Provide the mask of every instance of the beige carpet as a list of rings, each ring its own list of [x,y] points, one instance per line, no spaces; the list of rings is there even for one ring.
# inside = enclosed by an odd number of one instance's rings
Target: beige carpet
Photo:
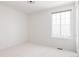
[[[2,50],[0,50],[0,57],[73,57],[77,56],[75,52],[63,50],[59,50],[55,48],[51,47],[38,45],[31,43],[25,43],[27,44],[20,45],[6,49]]]

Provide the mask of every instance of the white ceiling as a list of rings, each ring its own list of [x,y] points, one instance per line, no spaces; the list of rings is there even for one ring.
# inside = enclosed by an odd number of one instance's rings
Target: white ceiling
[[[42,10],[44,9],[51,8],[63,5],[72,3],[74,2],[69,1],[71,2],[67,1],[35,1],[35,3],[33,4],[28,4],[27,1],[0,1],[0,4],[7,5],[8,6],[16,9],[22,11],[26,13],[29,13]]]

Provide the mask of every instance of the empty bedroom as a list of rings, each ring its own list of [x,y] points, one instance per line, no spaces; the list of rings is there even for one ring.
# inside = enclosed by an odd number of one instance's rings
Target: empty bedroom
[[[30,1],[0,1],[0,57],[79,57],[79,2],[77,1],[40,1],[42,0],[38,1],[28,0]]]

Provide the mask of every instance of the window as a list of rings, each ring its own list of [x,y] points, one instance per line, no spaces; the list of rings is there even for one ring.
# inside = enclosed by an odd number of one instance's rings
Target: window
[[[67,11],[65,11],[54,13],[52,15],[52,37],[58,37],[67,38],[71,36],[71,25],[70,21],[71,17],[71,10]]]

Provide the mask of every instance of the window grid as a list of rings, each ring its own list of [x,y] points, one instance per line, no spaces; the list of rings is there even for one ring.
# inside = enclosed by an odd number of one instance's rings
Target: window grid
[[[52,15],[52,19],[54,22],[52,24],[52,33],[52,37],[54,37],[54,33],[56,38],[57,37],[59,36],[60,37],[65,37],[70,36],[70,32],[69,31],[70,31],[70,26],[69,28],[70,24],[70,19],[71,10],[67,10],[69,11],[60,12],[53,14]],[[69,33],[68,33],[64,32],[66,33],[62,32],[63,30],[61,29],[65,28],[62,26],[66,26],[68,29],[68,30]],[[59,31],[56,27],[54,27],[54,25],[57,26],[57,21],[59,20],[58,26],[60,27],[59,29]],[[62,14],[66,16],[65,17],[63,20],[65,21],[63,24],[62,21]],[[54,28],[60,32],[61,33],[56,33],[54,32],[53,34],[53,30],[55,30]],[[68,16],[68,14],[65,13],[69,12],[69,17],[69,19],[67,21],[66,17],[67,19]],[[59,19],[57,19],[57,14],[59,14]],[[67,22],[69,20],[68,24]],[[55,18],[56,16],[56,20]],[[66,14],[63,14],[64,13]],[[54,15],[54,16],[53,17],[53,15]],[[64,19],[65,19],[66,20],[64,20]],[[58,36],[58,34],[59,34],[59,35]]]

